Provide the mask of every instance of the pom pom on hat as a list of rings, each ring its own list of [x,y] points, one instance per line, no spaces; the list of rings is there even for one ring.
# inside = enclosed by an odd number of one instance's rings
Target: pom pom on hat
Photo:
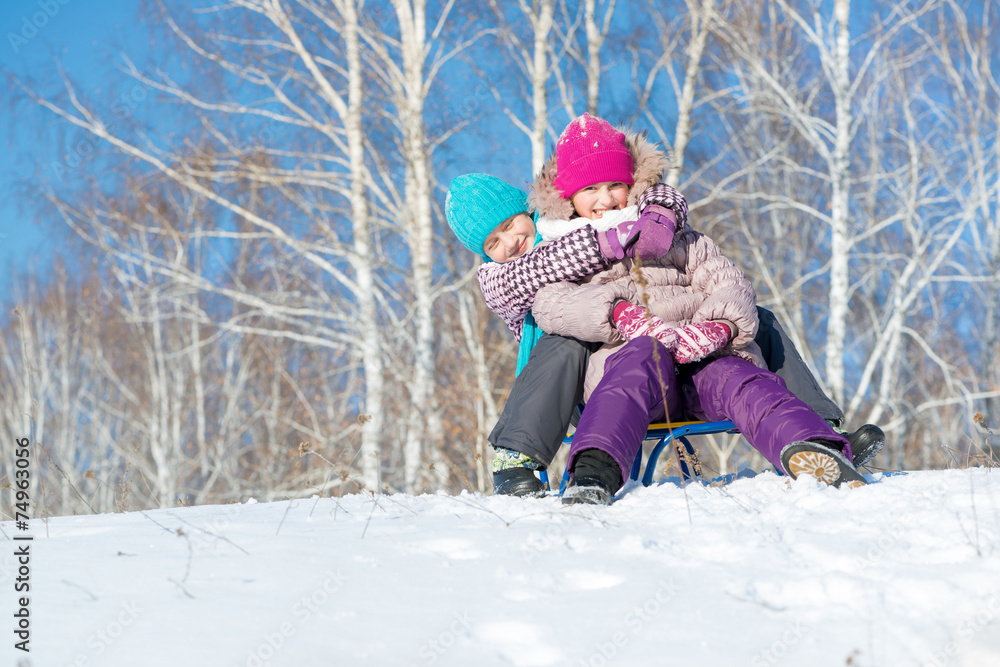
[[[634,184],[632,155],[625,142],[625,135],[611,126],[607,121],[584,113],[569,124],[558,140],[556,150],[557,173],[554,184],[564,199],[568,199],[584,187],[603,182],[622,182],[630,186]]]
[[[528,209],[527,194],[523,191],[494,176],[486,174],[468,174],[455,178],[451,183],[445,204],[446,218],[451,229],[466,248],[489,261],[484,252],[484,244],[487,237],[500,223],[517,214],[526,213]]]

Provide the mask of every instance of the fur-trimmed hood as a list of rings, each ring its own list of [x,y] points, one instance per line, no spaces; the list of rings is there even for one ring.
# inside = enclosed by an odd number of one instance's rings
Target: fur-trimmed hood
[[[634,183],[629,190],[628,205],[636,205],[640,194],[651,186],[660,182],[664,172],[670,165],[667,155],[657,144],[647,139],[644,133],[631,131],[619,128],[625,135],[625,142],[633,158],[633,175]],[[528,198],[529,206],[542,217],[568,220],[575,214],[570,199],[564,199],[554,183],[557,173],[556,155],[554,152],[546,161],[541,171],[534,179]]]

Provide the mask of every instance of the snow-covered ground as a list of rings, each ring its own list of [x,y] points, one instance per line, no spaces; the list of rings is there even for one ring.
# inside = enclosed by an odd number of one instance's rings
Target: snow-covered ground
[[[664,485],[631,489],[610,508],[562,508],[557,498],[527,500],[474,494],[324,498],[33,520],[27,533],[3,523],[4,665],[29,664],[33,667],[203,665],[214,667],[408,665],[715,665],[1000,666],[1000,470],[973,469],[914,473],[885,478],[865,488],[842,491],[767,473],[722,487]],[[30,654],[15,649],[17,622],[15,536],[30,535]]]

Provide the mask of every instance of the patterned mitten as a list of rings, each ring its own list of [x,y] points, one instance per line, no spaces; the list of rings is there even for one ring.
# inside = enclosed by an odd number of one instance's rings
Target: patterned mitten
[[[684,195],[674,188],[664,183],[659,183],[648,188],[639,196],[638,203],[640,212],[644,212],[650,205],[658,205],[671,210],[675,213],[679,228],[687,223],[688,215],[687,203]]]
[[[598,246],[603,257],[610,262],[621,260],[626,256],[633,259],[638,257],[642,260],[652,260],[663,256],[669,251],[678,225],[674,211],[658,205],[649,205],[636,221],[625,221],[606,231],[597,233]]]
[[[678,340],[672,352],[676,363],[683,364],[694,362],[702,359],[726,346],[733,336],[730,326],[721,322],[708,321],[690,324],[674,330]]]
[[[625,339],[630,340],[642,336],[654,336],[670,350],[677,342],[677,332],[665,324],[662,319],[649,313],[642,307],[633,305],[625,301],[620,301],[615,306],[613,312],[613,321],[615,326]]]

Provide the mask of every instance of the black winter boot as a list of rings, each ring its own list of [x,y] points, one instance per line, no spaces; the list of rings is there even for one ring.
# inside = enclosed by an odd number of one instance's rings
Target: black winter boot
[[[562,498],[562,504],[566,505],[583,504],[610,505],[614,494],[622,486],[622,477],[619,465],[609,454],[597,449],[589,449],[583,451],[577,458],[574,466],[573,477]]]
[[[509,495],[519,497],[539,497],[545,494],[545,486],[535,475],[533,470],[525,467],[515,467],[493,473],[494,495]]]
[[[885,435],[881,428],[873,424],[865,424],[854,432],[847,435],[851,448],[855,467],[860,467],[866,465],[882,450],[885,444]]]
[[[873,424],[865,424],[852,433],[847,432],[836,423],[828,420],[835,432],[847,438],[850,444],[854,465],[857,469],[867,464],[882,450],[885,444],[885,435],[881,428]]]

